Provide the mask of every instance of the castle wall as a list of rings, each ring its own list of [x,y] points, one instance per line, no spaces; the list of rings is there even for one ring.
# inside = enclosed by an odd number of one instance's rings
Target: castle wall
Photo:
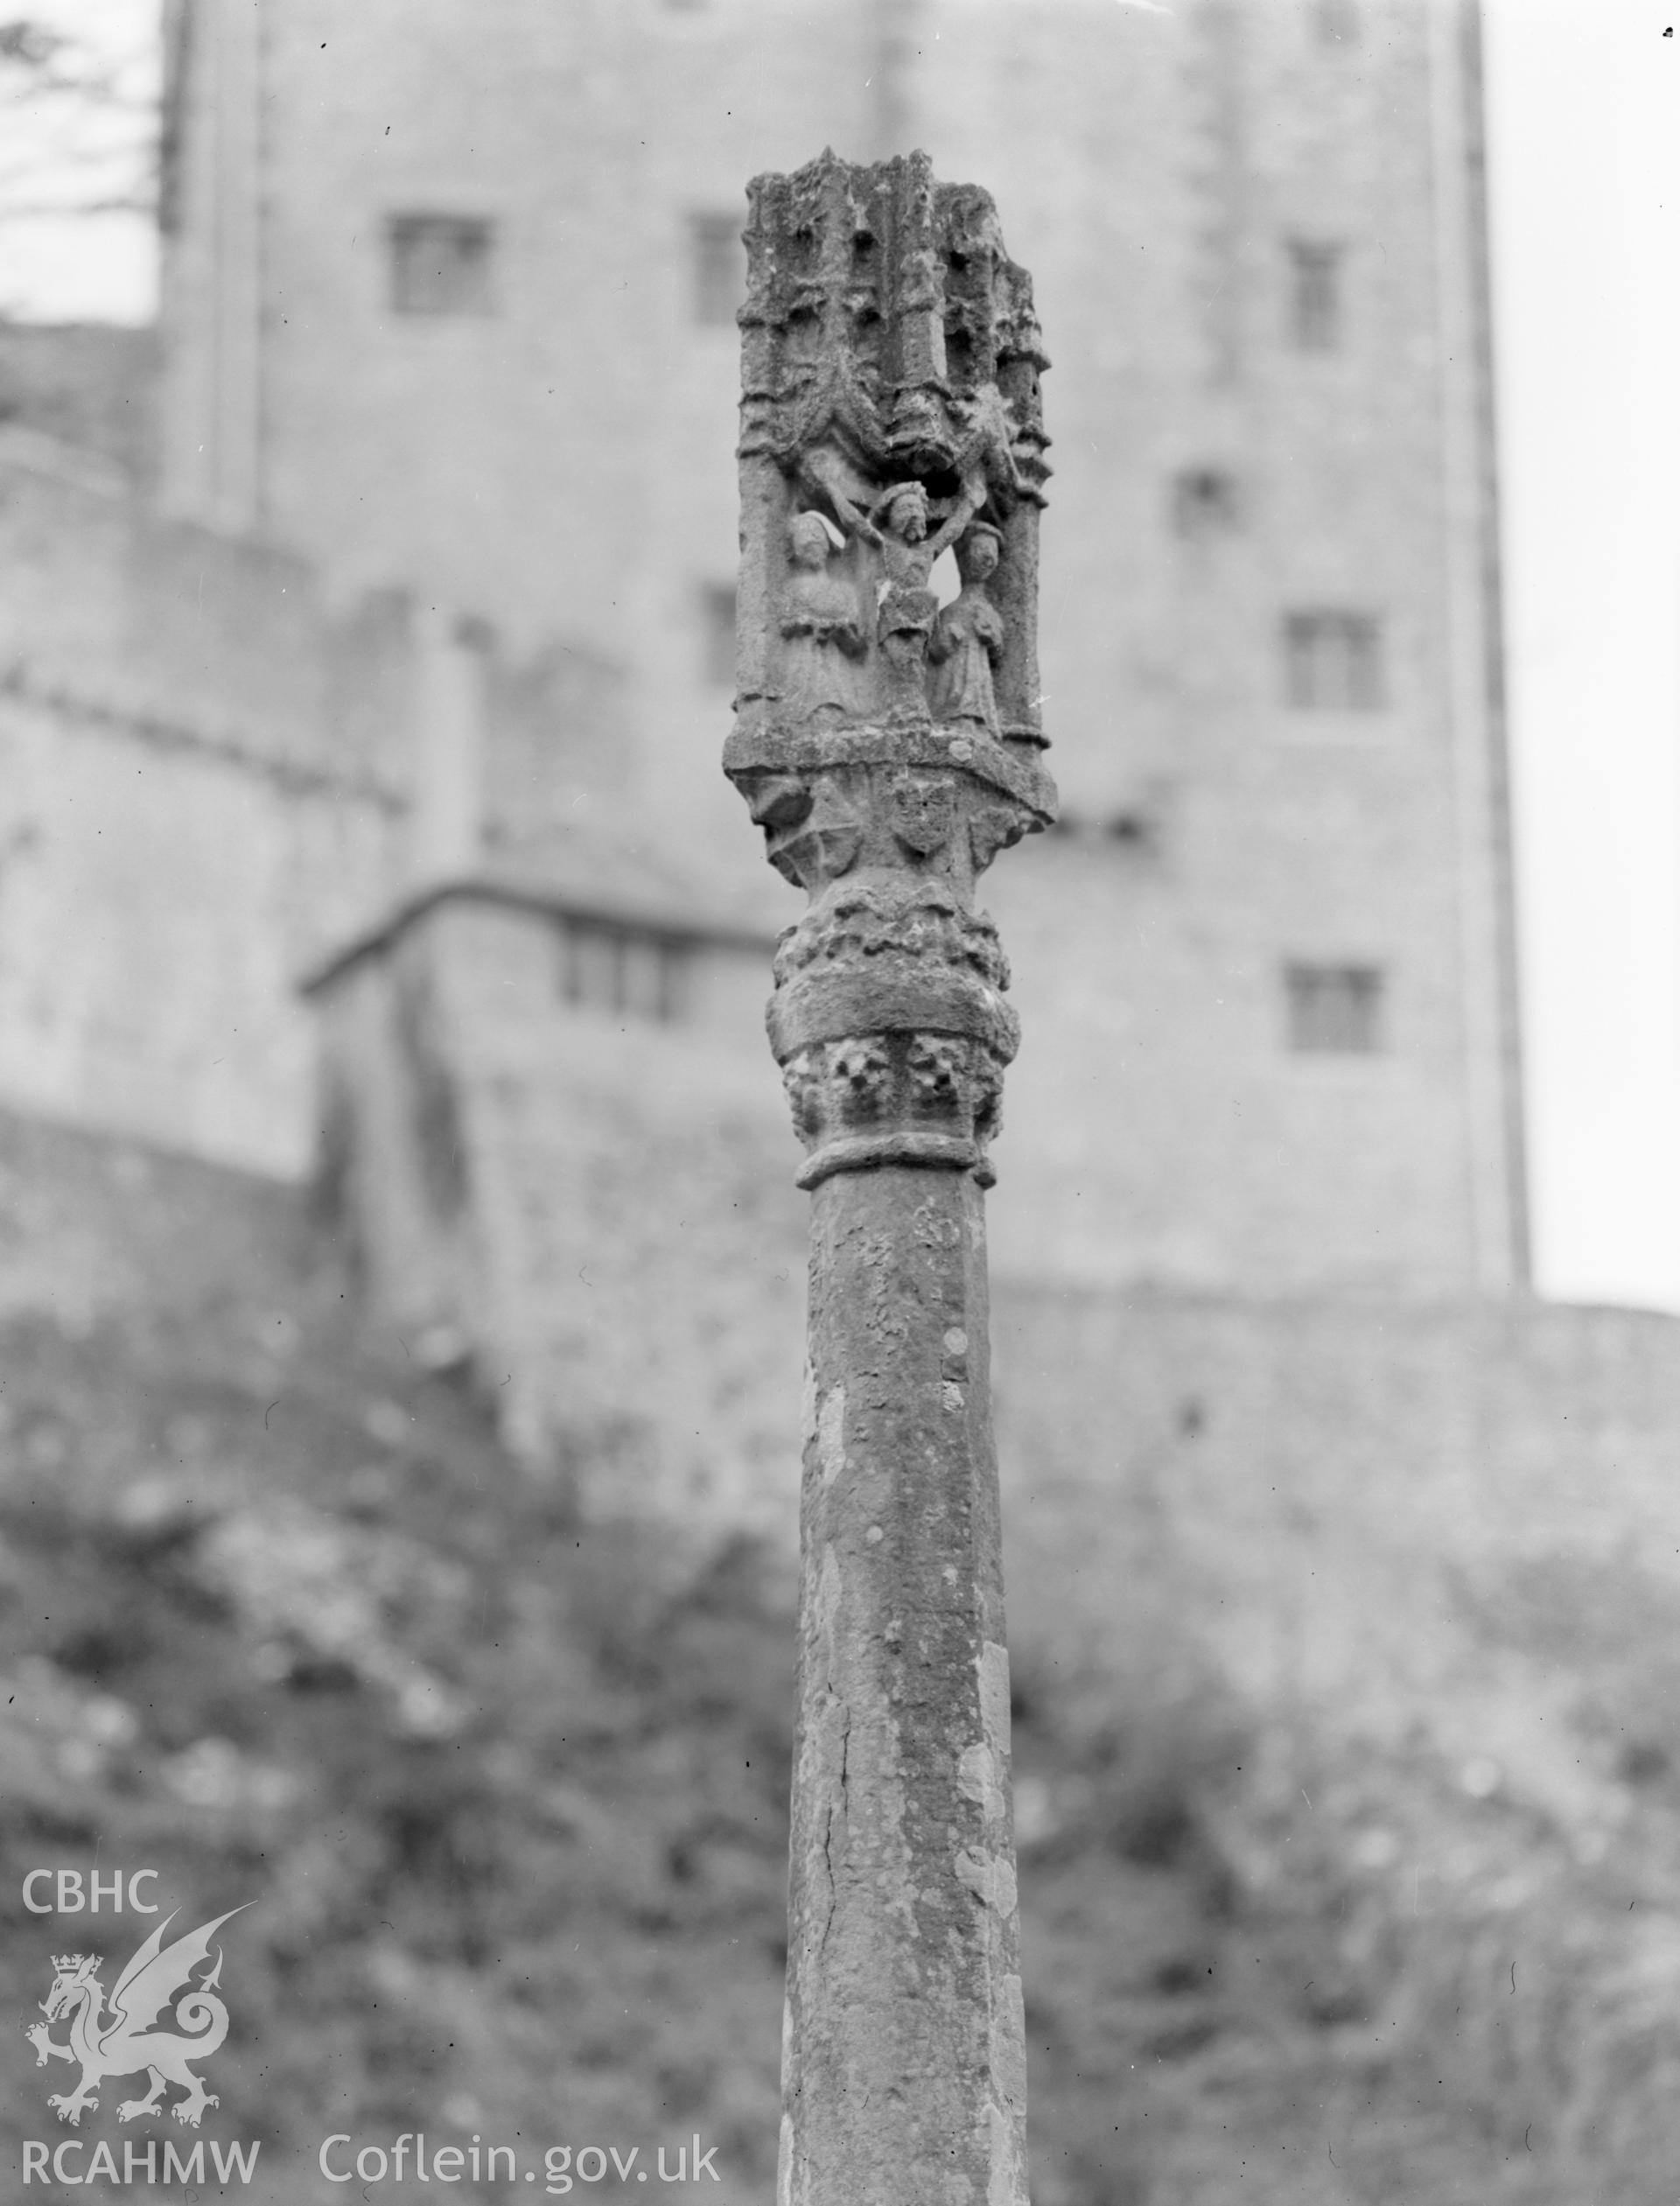
[[[1521,1302],[1355,1303],[1081,1292],[1004,1284],[994,1299],[994,1347],[1012,1637],[1026,1656],[1049,1649],[1066,1668],[1111,1669],[1115,1650],[1190,1632],[1241,1694],[1312,1711],[1339,1729],[1401,1744],[1424,1738],[1460,1764],[1492,1759],[1570,1824],[1611,1828],[1627,1803],[1611,1768],[1613,1742],[1596,1762],[1548,1700],[1543,1670],[1489,1626],[1512,1586],[1561,1566],[1577,1581],[1614,1561],[1624,1586],[1645,1580],[1671,1597],[1680,1570],[1680,1503],[1672,1473],[1680,1413],[1680,1322],[1667,1315]]]
[[[631,852],[597,845],[589,816],[623,785],[621,679],[598,655],[559,645],[521,662],[489,631],[389,591],[329,609],[306,563],[271,545],[157,512],[108,457],[0,421],[0,1101],[294,1179],[313,1169],[318,1136],[314,1021],[298,984],[420,884],[493,866],[513,877],[612,874],[626,890],[638,886]]]
[[[211,731],[226,749],[302,771],[374,767],[375,760],[335,757],[329,706],[331,668],[322,647],[320,612],[307,565],[272,548],[237,543],[202,527],[156,517],[123,471],[88,452],[17,428],[0,428],[0,662],[26,669],[32,682],[106,697],[125,709]]]
[[[378,805],[348,800],[338,788],[286,786],[182,728],[13,680],[0,683],[0,1096],[9,1106],[288,1178],[310,1169],[316,1139],[312,1022],[294,989],[297,967],[323,940],[359,915],[362,895],[382,872],[388,821]]]
[[[158,330],[111,324],[43,325],[0,321],[0,426],[17,425],[94,452],[140,477],[155,465],[154,410],[159,347]]]
[[[508,1439],[539,1476],[575,1480],[591,1512],[661,1515],[718,1537],[754,1528],[791,1541],[797,1507],[796,1431],[803,1327],[806,1200],[792,1185],[796,1151],[768,1053],[739,1048],[743,1026],[759,1026],[768,944],[606,925],[586,909],[518,905],[470,888],[420,911],[397,935],[345,963],[315,990],[324,1024],[332,1188],[375,1306],[441,1356],[466,1349]]]
[[[1404,885],[1404,872],[1389,865],[1437,805],[1404,759],[1313,761],[1320,788],[1301,800],[1347,825],[1348,864],[1318,911],[1276,851],[1269,915],[1250,850],[1245,881],[1210,846],[1241,810],[1240,788],[1180,788],[1181,853],[1116,850],[1096,837],[1056,837],[1015,851],[983,887],[1010,955],[1025,1040],[1007,1082],[991,1231],[998,1271],[1106,1283],[1130,1280],[1206,1289],[1239,1279],[1262,1295],[1334,1285],[1346,1292],[1450,1293],[1473,1274],[1471,1165],[1466,1148],[1460,1001],[1451,975],[1402,954],[1452,923],[1448,883]],[[1301,1056],[1288,1050],[1277,954],[1288,945],[1339,942],[1393,967],[1383,1053]],[[1250,773],[1292,775],[1297,760],[1251,762]]]
[[[389,732],[402,690],[401,636],[374,613],[352,630],[329,630],[298,561],[150,515],[120,468],[23,428],[0,429],[0,1097],[11,1106],[290,1178],[309,1170],[316,1141],[313,1025],[295,989],[298,971],[366,919],[394,886],[405,795]]]

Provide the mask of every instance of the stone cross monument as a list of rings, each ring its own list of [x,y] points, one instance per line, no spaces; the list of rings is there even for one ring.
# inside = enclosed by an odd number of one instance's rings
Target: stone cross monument
[[[922,153],[858,168],[828,153],[795,173],[752,182],[745,308],[738,714],[724,760],[779,871],[812,900],[780,942],[767,1024],[807,1158],[797,1178],[813,1194],[797,1744],[794,1792],[780,2195],[785,2206],[1026,2206],[1025,2051],[1009,1767],[1009,1689],[990,1383],[984,1206],[1004,1072],[1019,1038],[997,929],[973,905],[976,879],[999,851],[1054,820],[1035,661],[1037,536],[1046,473],[1038,381],[1045,363],[1028,276],[1008,259],[987,193],[936,183]],[[961,587],[942,607],[932,569],[951,546]]]

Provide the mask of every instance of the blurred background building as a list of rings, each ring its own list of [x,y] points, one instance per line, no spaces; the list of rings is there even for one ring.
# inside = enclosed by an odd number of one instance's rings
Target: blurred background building
[[[803,1224],[780,1097],[759,1027],[769,943],[794,900],[760,862],[717,765],[732,682],[733,455],[744,179],[833,144],[857,158],[925,144],[942,174],[991,187],[1050,333],[1054,462],[1041,654],[1066,818],[1000,880],[995,900],[1028,1026],[992,1208],[1004,1436],[1044,1507],[1020,1518],[1102,1615],[1111,1579],[1089,1528],[1161,1460],[1280,1491],[1241,1435],[1259,1415],[1305,1480],[1411,1490],[1407,1446],[1508,1425],[1543,1449],[1590,1450],[1628,1370],[1669,1353],[1662,1321],[1530,1308],[1501,655],[1476,11],[1418,0],[1200,0],[1172,14],[1102,1],[808,0],[404,0],[357,9],[174,0],[165,17],[163,318],[157,337],[11,330],[0,553],[5,563],[0,1089],[13,1104],[323,1188],[370,1299],[434,1364],[476,1372],[514,1450],[541,1471],[588,1439],[588,1505],[788,1531],[793,1503]],[[1565,1362],[1585,1389],[1564,1436],[1534,1393],[1536,1363]],[[1362,1603],[1338,1594],[1322,1656],[1334,1671]]]
[[[984,179],[1036,280],[1056,360],[1051,400],[1058,458],[1044,653],[1068,831],[998,894],[1035,1040],[1012,1085],[1013,1201],[998,1206],[1002,1261],[1018,1269],[1214,1285],[1503,1288],[1524,1278],[1521,1145],[1498,648],[1479,104],[1473,17],[1431,7],[1200,4],[1170,20],[1099,0],[1053,6],[648,4],[509,5],[175,11],[158,498],[164,511],[304,557],[335,604],[402,588],[497,638],[517,666],[594,670],[598,692],[566,697],[500,812],[486,800],[513,767],[431,751],[422,863],[460,872],[505,860],[546,865],[549,825],[635,847],[646,867],[785,920],[792,900],[752,873],[714,757],[732,682],[733,419],[744,179],[833,144],[852,155],[926,144],[941,174]],[[476,677],[471,644],[452,682],[466,716]]]
[[[274,2012],[347,2014],[284,2118],[303,2136],[344,2045],[372,2043],[359,2104],[412,2108],[435,2072],[452,2124],[555,2103],[553,2079],[626,2139],[652,2102],[707,2108],[767,2194],[779,1908],[786,1624],[731,1542],[786,1560],[796,1499],[805,1200],[761,1014],[774,932],[797,914],[718,771],[732,693],[739,234],[751,174],[926,145],[941,176],[985,184],[1037,293],[1052,357],[1042,660],[1064,823],[1002,868],[993,894],[1026,1027],[990,1200],[998,1409],[1025,1773],[1020,1796],[1049,2206],[1144,2197],[1110,2171],[1204,2094],[1206,2160],[1171,2195],[1225,2195],[1233,2136],[1300,2145],[1306,2096],[1345,2125],[1382,2034],[1365,2191],[1340,2188],[1346,2126],[1306,2138],[1326,2196],[1446,2196],[1401,2177],[1413,2120],[1484,2195],[1550,2148],[1564,2201],[1615,2150],[1670,2188],[1673,2087],[1680,1897],[1673,1875],[1680,1339],[1673,1319],[1530,1295],[1506,774],[1476,9],[1460,0],[168,0],[157,329],[0,326],[0,1309],[9,1331],[0,1597],[36,1570],[0,1752],[20,1849],[164,1810],[182,1887],[273,1877]],[[694,1938],[694,2011],[666,2068],[625,2034],[672,1992],[665,1957]],[[513,1950],[543,1956],[541,2029],[487,2020]],[[311,1204],[347,1262],[308,1271],[290,1237]],[[340,1287],[390,1348],[371,1380]],[[1276,2039],[1275,2104],[1233,2111]],[[592,1908],[622,1942],[573,1962]],[[478,2035],[434,2042],[470,1991]],[[254,2054],[245,2104],[278,2104]],[[625,1770],[587,1761],[619,1724]]]
[[[16,723],[77,720],[77,739],[38,742],[19,834],[81,756],[122,813],[37,846],[14,891],[73,914],[116,896],[124,924],[24,928],[13,943],[85,943],[50,990],[13,964],[9,1084],[46,1105],[284,1173],[308,1169],[318,1130],[314,1043],[326,1026],[333,1152],[377,1282],[445,1333],[494,1305],[522,1368],[562,1354],[578,1313],[530,1333],[533,1295],[592,1237],[542,1123],[578,1124],[577,1068],[592,1047],[648,1052],[648,1072],[600,1070],[611,1091],[693,1093],[661,1065],[709,1054],[716,1115],[742,1110],[775,1159],[752,977],[792,898],[757,865],[716,764],[732,678],[732,458],[744,179],[832,144],[859,157],[926,144],[942,174],[984,179],[1035,279],[1053,351],[1056,462],[1042,653],[1066,819],[997,894],[1028,1023],[993,1230],[1001,1277],[1254,1294],[1329,1290],[1415,1299],[1521,1288],[1526,1239],[1499,640],[1476,23],[1469,9],[1317,0],[1158,13],[1108,4],[625,4],[248,8],[179,0],[166,20],[164,309],[143,487],[29,445],[10,525],[55,545],[13,597]],[[473,928],[485,947],[457,1010],[416,1020],[421,934]],[[427,1024],[430,1103],[376,1106],[366,1056],[380,1020],[409,1077]],[[416,1119],[470,1161],[399,1163]],[[152,725],[136,795],[109,755]],[[293,986],[327,962],[320,1019]],[[763,1262],[756,1228],[721,1268]]]

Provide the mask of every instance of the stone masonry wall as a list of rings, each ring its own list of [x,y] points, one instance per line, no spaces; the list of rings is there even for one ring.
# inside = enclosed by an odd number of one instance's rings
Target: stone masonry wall
[[[1218,1298],[1085,1292],[1004,1284],[995,1296],[994,1330],[1012,1640],[1108,1668],[1116,1648],[1190,1634],[1242,1694],[1312,1710],[1338,1730],[1401,1742],[1421,1736],[1461,1765],[1491,1758],[1572,1825],[1607,1828],[1620,1812],[1613,1773],[1578,1758],[1537,1671],[1508,1649],[1491,1652],[1482,1618],[1506,1583],[1557,1568],[1584,1575],[1614,1559],[1624,1590],[1649,1581],[1671,1602],[1680,1578],[1680,1320],[1654,1313],[1533,1304],[1248,1303]]]
[[[106,324],[46,326],[0,321],[0,424],[15,424],[96,452],[140,476],[152,464],[158,337],[156,330]]]
[[[1485,1616],[1515,1578],[1617,1565],[1622,1582],[1680,1590],[1680,1320],[1636,1312],[1382,1295],[1250,1298],[1052,1284],[1000,1261],[994,1274],[993,1341],[1012,1641],[1023,1657],[1113,1677],[1133,1656],[1192,1648],[1242,1696],[1317,1712],[1336,1733],[1429,1744],[1462,1766],[1496,1761],[1524,1794],[1586,1832],[1614,1829],[1626,1790],[1566,1733],[1543,1664],[1490,1642]],[[800,1441],[807,1201],[791,1184],[796,1150],[757,1025],[765,976],[761,953],[699,951],[684,1019],[660,1023],[562,1000],[559,918],[466,896],[444,900],[321,991],[348,1174],[340,1183],[374,1289],[423,1342],[470,1345],[480,1382],[535,1475],[570,1480],[591,1516],[651,1515],[687,1525],[701,1547],[750,1528],[792,1557]]]
[[[0,1095],[10,1107],[294,1180],[310,1169],[315,1144],[313,1021],[295,991],[295,972],[335,931],[360,917],[361,896],[382,874],[389,821],[377,804],[348,802],[338,789],[288,788],[186,732],[0,683]]]
[[[298,980],[386,914],[431,859],[416,820],[469,870],[481,854],[510,874],[631,879],[626,854],[592,834],[591,807],[622,781],[619,672],[595,655],[559,646],[521,661],[483,630],[442,667],[435,638],[452,627],[395,592],[329,606],[308,567],[282,551],[154,512],[109,458],[0,419],[0,1101],[294,1180],[312,1168],[317,1140],[314,1016],[298,998]],[[641,877],[657,871],[657,858],[639,852]]]
[[[792,1184],[798,1153],[768,1051],[738,1047],[744,1025],[760,1026],[768,951],[692,943],[683,954],[681,1016],[656,1024],[641,1012],[564,1000],[563,919],[466,896],[438,904],[379,953],[353,962],[320,990],[336,1184],[373,1294],[419,1338],[465,1345],[509,1440],[538,1475],[580,1481],[579,1501],[594,1515],[653,1514],[696,1526],[715,1539],[756,1528],[791,1544],[797,1509],[796,1433],[802,1359],[806,1199]]]
[[[401,728],[402,633],[387,620],[329,622],[299,562],[150,514],[120,467],[24,428],[0,426],[0,1099],[25,1110],[295,1180],[310,1169],[316,1141],[312,1019],[296,995],[296,975],[379,907],[394,885],[405,793],[390,732]]]

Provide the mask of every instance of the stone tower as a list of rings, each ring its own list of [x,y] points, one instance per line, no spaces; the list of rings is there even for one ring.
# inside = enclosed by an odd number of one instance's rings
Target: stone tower
[[[1010,1099],[1014,1135],[992,1209],[997,1271],[1272,1293],[1320,1287],[1430,1296],[1519,1286],[1527,1269],[1499,646],[1475,11],[1468,0],[1193,0],[1170,12],[1089,0],[172,0],[164,489],[176,510],[304,552],[341,596],[407,584],[494,629],[514,655],[584,648],[622,669],[630,732],[616,824],[738,884],[744,825],[713,765],[733,685],[733,422],[747,178],[802,165],[827,144],[850,160],[925,147],[941,174],[985,179],[1056,337],[1050,410],[1058,524],[1043,575],[1040,676],[1064,814],[991,893],[1035,1027]],[[587,726],[558,741],[552,771],[591,816]],[[792,920],[794,898],[767,880],[766,916]]]

